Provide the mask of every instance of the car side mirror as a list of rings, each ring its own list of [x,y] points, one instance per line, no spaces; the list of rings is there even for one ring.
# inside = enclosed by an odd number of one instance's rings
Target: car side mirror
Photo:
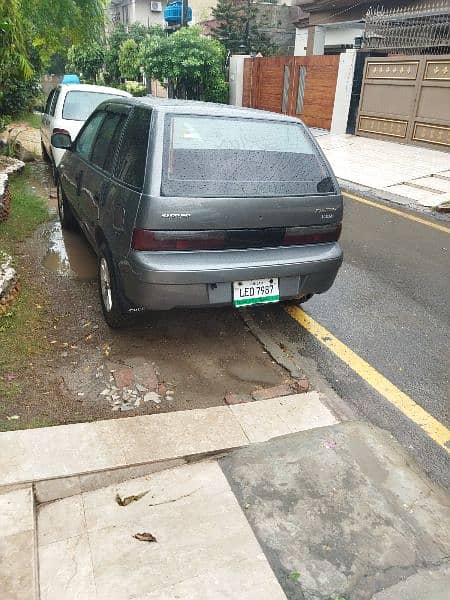
[[[70,135],[67,133],[59,132],[61,133],[53,133],[51,137],[51,144],[56,148],[67,150],[72,150],[72,141]]]

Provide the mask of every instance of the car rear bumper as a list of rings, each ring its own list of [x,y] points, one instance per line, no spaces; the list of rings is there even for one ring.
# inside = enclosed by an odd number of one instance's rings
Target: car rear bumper
[[[217,251],[185,252],[131,252],[128,259],[119,263],[120,276],[126,297],[137,306],[150,310],[163,310],[178,307],[189,307],[232,304],[232,282],[260,278],[279,277],[280,299],[288,299],[294,296],[326,292],[333,283],[343,259],[342,250],[338,243],[321,244],[288,247]]]

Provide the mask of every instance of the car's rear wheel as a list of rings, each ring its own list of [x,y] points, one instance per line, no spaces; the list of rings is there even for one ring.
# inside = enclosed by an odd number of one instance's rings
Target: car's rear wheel
[[[119,290],[118,280],[113,262],[110,254],[106,245],[101,245],[98,260],[98,282],[100,299],[103,315],[106,322],[111,328],[120,328],[127,324],[128,320],[120,289]]]
[[[58,185],[58,174],[56,165],[53,158],[50,158],[50,166],[52,175],[53,183],[56,185]]]
[[[296,302],[299,304],[302,304],[306,302],[312,298],[314,294],[310,293],[312,294],[307,294],[298,298],[296,298]]]
[[[73,230],[77,228],[77,223],[69,203],[63,191],[60,183],[57,184],[57,189],[58,211],[61,225],[63,229]]]

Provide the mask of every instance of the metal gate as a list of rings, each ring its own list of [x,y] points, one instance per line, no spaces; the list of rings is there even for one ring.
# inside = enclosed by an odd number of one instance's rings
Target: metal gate
[[[339,56],[284,56],[280,57],[246,58],[244,65],[244,79],[243,102],[244,106],[277,112],[299,117],[309,126],[329,129],[331,125],[339,64]]]
[[[430,55],[428,56],[395,56],[383,58],[370,57],[366,59],[364,76],[358,116],[357,134],[371,137],[388,139],[405,143],[411,143],[443,150],[450,150],[450,55]]]

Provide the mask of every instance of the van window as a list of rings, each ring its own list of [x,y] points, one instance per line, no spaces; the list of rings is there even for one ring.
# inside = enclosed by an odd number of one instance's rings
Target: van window
[[[135,108],[127,121],[119,150],[114,176],[119,180],[129,185],[138,190],[142,189],[144,179],[151,114],[150,110],[142,108]]]
[[[50,108],[56,89],[55,87],[49,94],[46,103],[44,111],[45,114],[49,114],[50,110]]]
[[[61,88],[57,87],[59,88],[56,88],[55,93],[54,95],[51,103],[49,112],[50,116],[54,116],[57,102],[61,91]]]
[[[94,114],[86,124],[77,138],[76,146],[76,150],[81,156],[87,160],[89,160],[92,148],[98,131],[106,114],[104,111],[99,111]]]
[[[112,172],[113,160],[127,115],[122,113],[115,113],[107,112],[106,117],[101,125],[93,147],[91,162],[102,169],[108,172]]]
[[[106,100],[118,97],[112,94],[87,91],[79,91],[75,90],[67,93],[64,103],[62,118],[69,120],[85,121],[100,103]]]
[[[227,196],[238,197],[261,196],[287,196],[314,194],[333,191],[332,181],[325,163],[301,123],[261,119],[171,114],[165,118],[162,194],[168,196]]]

